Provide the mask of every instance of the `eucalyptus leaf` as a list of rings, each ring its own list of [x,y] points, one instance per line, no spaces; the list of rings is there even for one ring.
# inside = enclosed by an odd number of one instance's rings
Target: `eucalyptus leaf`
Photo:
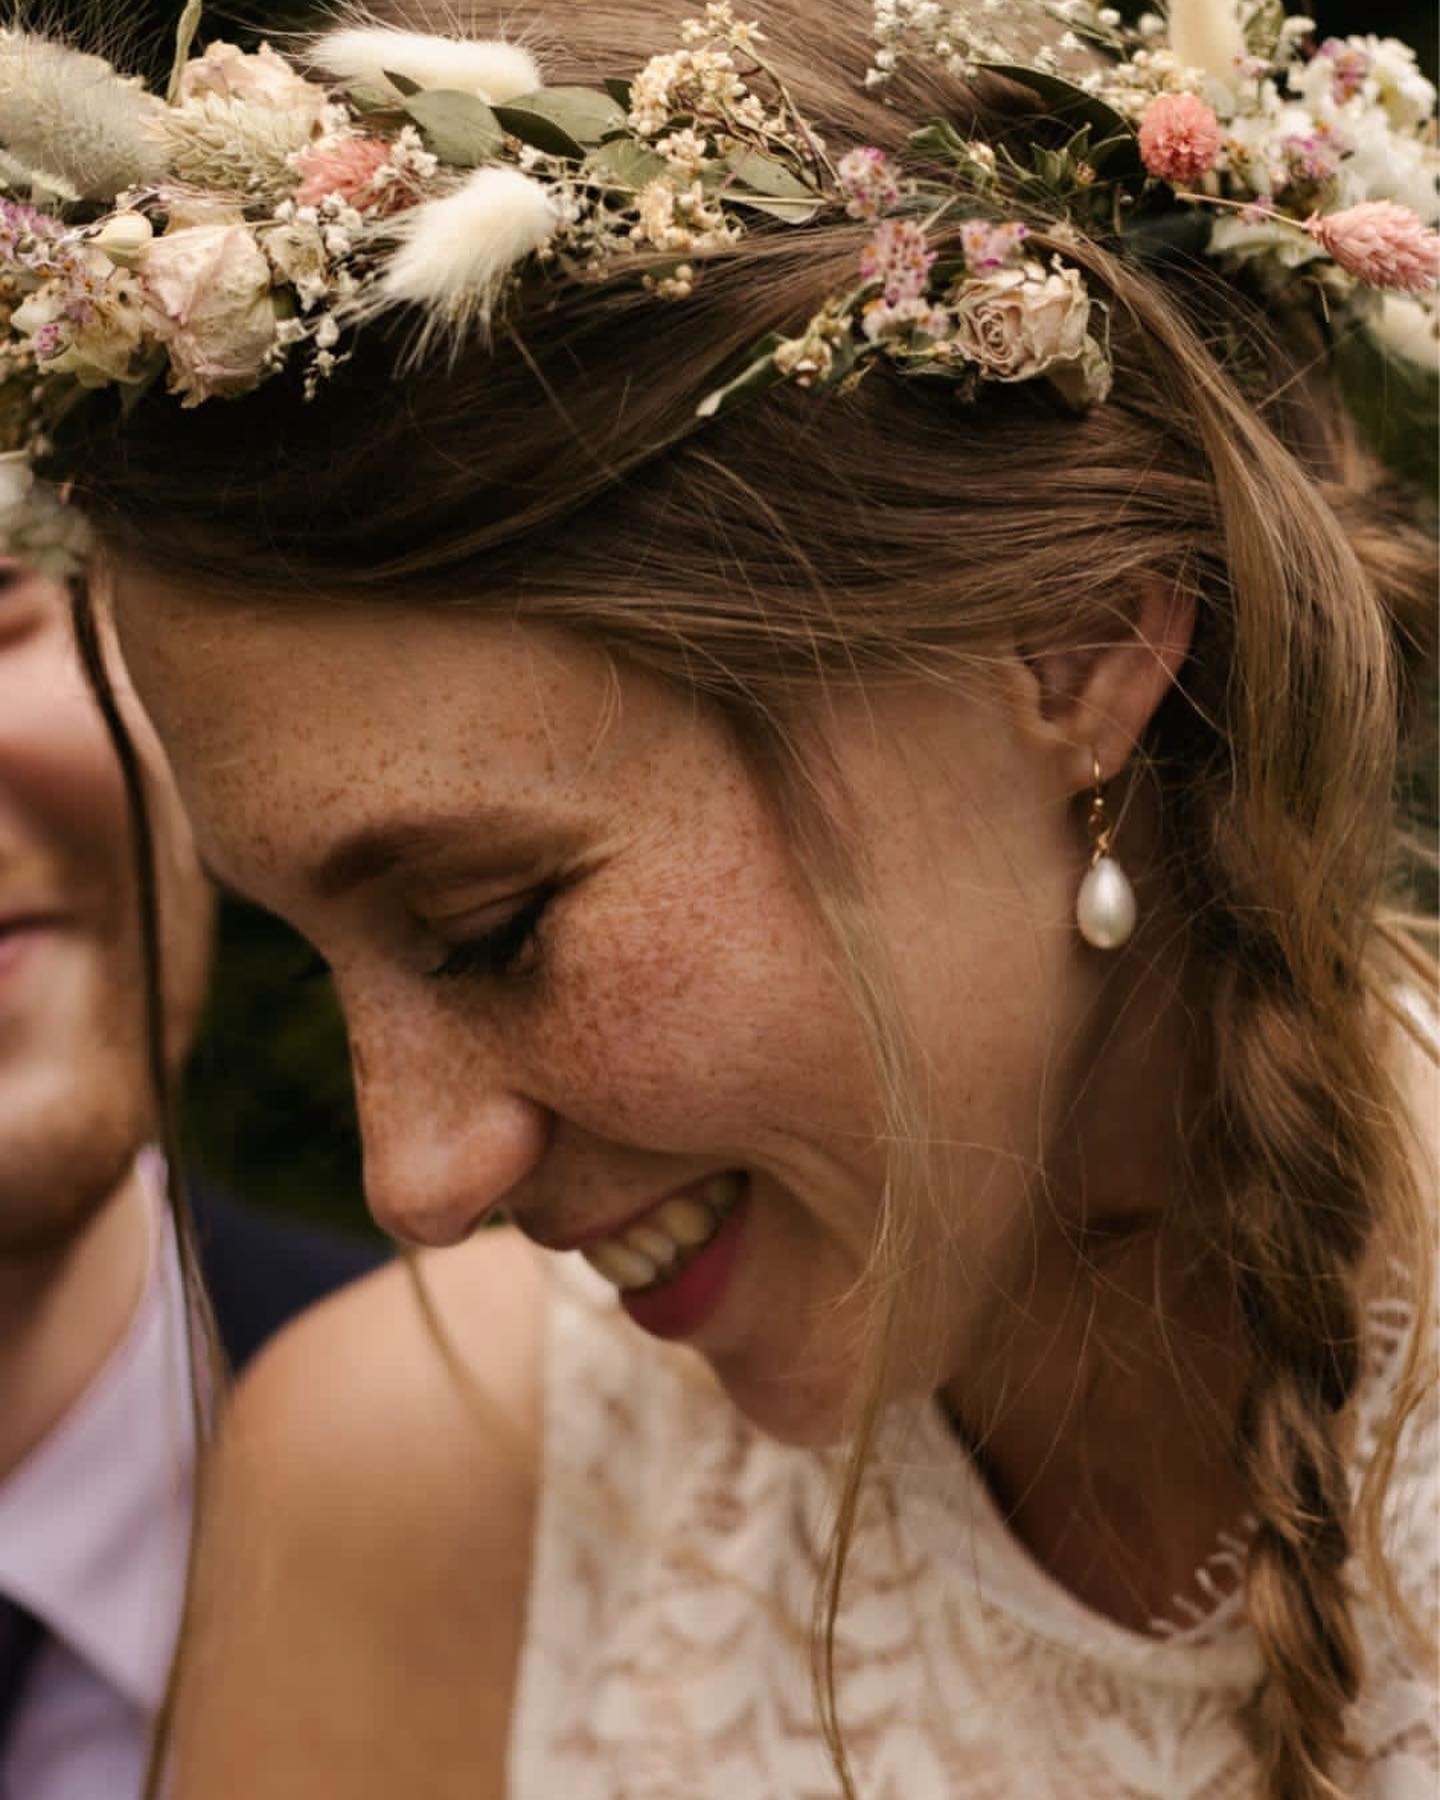
[[[817,198],[814,188],[799,178],[782,163],[753,151],[743,150],[731,153],[725,160],[725,165],[739,183],[751,190],[771,198],[813,201]]]
[[[423,133],[428,147],[443,163],[456,167],[474,167],[494,159],[502,146],[504,133],[495,111],[475,95],[449,90],[434,90],[415,94],[405,101],[404,109]]]
[[[629,79],[607,78],[603,84],[605,90],[616,103],[628,114],[632,99],[633,84]]]
[[[725,198],[730,205],[762,213],[795,225],[803,225],[814,219],[821,209],[822,201],[813,198],[802,200],[760,194],[738,187],[726,190]]]
[[[523,141],[551,155],[574,158],[583,157],[585,150],[626,129],[626,112],[612,95],[599,90],[576,87],[558,87],[539,90],[494,110],[504,128]]]
[[[587,161],[603,182],[611,183],[621,191],[638,192],[653,180],[665,175],[668,167],[663,158],[632,138],[619,137],[595,146],[588,154]]]
[[[705,420],[718,416],[744,397],[781,384],[787,377],[775,366],[774,353],[783,340],[778,334],[770,334],[756,346],[751,362],[733,380],[708,394],[696,407],[696,416]]]
[[[1033,91],[1051,113],[1062,122],[1076,126],[1087,122],[1102,141],[1118,137],[1128,148],[1128,153],[1112,152],[1112,159],[1117,163],[1117,174],[1140,175],[1144,172],[1133,127],[1123,116],[1103,100],[1062,77],[1017,65],[997,63],[981,64],[986,71]]]
[[[794,224],[807,223],[818,214],[824,201],[814,189],[779,162],[753,151],[743,150],[733,153],[724,160],[723,168],[731,180],[722,182],[725,198],[730,204],[756,210]]]
[[[403,96],[408,98],[424,91],[421,84],[409,77],[393,71],[383,71],[386,80]]]

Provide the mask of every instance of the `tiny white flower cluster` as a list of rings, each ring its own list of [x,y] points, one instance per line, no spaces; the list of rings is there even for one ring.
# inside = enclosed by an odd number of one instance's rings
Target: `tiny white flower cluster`
[[[637,201],[638,220],[629,232],[633,243],[688,257],[714,252],[737,240],[741,228],[717,201],[708,196],[701,181],[697,179],[682,187],[669,175],[655,178],[642,189]]]

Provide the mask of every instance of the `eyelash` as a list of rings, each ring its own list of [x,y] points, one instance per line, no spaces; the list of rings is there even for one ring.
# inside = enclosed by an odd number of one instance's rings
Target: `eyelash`
[[[454,945],[439,966],[427,972],[428,980],[457,980],[469,977],[498,976],[510,973],[534,939],[544,915],[558,891],[558,885],[540,888],[499,926],[484,934]],[[316,952],[311,952],[291,978],[302,985],[327,978],[331,972],[329,964]]]
[[[552,885],[538,889],[504,922],[489,932],[453,946],[441,964],[430,972],[430,979],[456,980],[468,977],[500,976],[511,972],[526,950],[533,944],[539,926],[558,889]]]

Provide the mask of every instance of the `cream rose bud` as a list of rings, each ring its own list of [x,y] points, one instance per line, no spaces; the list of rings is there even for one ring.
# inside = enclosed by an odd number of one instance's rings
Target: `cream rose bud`
[[[209,45],[203,55],[187,63],[181,77],[177,98],[181,103],[211,94],[227,99],[281,111],[308,114],[311,125],[318,124],[328,103],[325,90],[299,76],[287,61],[264,44],[252,55],[229,43],[218,41]]]
[[[141,253],[140,270],[155,329],[167,348],[171,365],[170,390],[181,395],[185,406],[194,406],[213,396],[236,396],[254,387],[276,338],[277,320],[273,302],[271,265],[244,224],[215,224],[192,227],[157,238]]]
[[[137,212],[120,212],[109,217],[89,239],[91,245],[105,254],[111,262],[121,267],[134,269],[144,248],[153,238],[154,230],[150,220]]]
[[[964,358],[977,364],[985,378],[1006,382],[1026,381],[1042,374],[1054,364],[1072,361],[1083,355],[1090,312],[1090,300],[1078,270],[1057,265],[1048,270],[1032,260],[963,282],[951,303],[956,322],[953,337]]]

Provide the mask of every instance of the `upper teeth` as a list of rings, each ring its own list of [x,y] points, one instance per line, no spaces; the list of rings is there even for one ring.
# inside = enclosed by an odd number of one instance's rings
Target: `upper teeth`
[[[688,1252],[696,1251],[710,1241],[744,1189],[744,1175],[730,1173],[709,1178],[694,1192],[672,1198],[620,1234],[586,1247],[581,1253],[594,1268],[621,1290],[634,1290],[650,1286]]]

